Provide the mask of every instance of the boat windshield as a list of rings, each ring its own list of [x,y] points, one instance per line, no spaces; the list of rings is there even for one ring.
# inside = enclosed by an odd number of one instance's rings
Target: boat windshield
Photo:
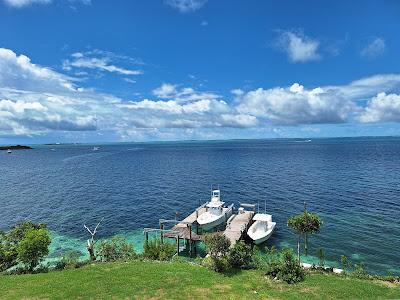
[[[212,207],[214,208],[210,208],[210,210],[209,210],[211,214],[216,215],[220,215],[221,213],[221,209],[218,207]]]

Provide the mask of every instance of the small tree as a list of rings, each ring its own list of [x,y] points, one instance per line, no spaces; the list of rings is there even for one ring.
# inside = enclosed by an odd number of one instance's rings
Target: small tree
[[[25,236],[19,243],[17,248],[18,256],[18,260],[22,263],[26,265],[31,273],[49,252],[48,247],[51,241],[49,233],[47,229],[43,228],[41,229],[32,229],[26,232]]]
[[[306,207],[306,203],[304,203],[305,209],[303,213],[298,215],[293,216],[288,219],[288,226],[294,230],[298,235],[298,243],[297,248],[298,260],[300,264],[300,242],[301,236],[304,236],[304,242],[306,255],[308,254],[307,237],[308,234],[313,234],[318,233],[323,223],[321,219],[318,215],[308,212]]]
[[[37,224],[30,221],[22,221],[24,222],[19,222],[15,225],[7,232],[0,232],[0,271],[6,270],[18,264],[19,263],[18,256],[18,247],[21,242],[26,236],[26,234],[32,230],[38,230],[47,228],[45,224]]]
[[[212,261],[212,267],[215,271],[220,272],[224,271],[228,264],[227,260],[227,256],[229,252],[230,244],[231,246],[230,240],[226,236],[221,233],[214,233],[212,234],[206,234],[204,238],[205,245],[209,255]]]

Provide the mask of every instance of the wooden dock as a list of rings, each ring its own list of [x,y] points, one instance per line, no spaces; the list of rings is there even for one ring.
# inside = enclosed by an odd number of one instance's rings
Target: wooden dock
[[[243,212],[236,214],[234,214],[228,219],[226,228],[223,234],[229,239],[231,243],[231,247],[235,245],[242,237],[247,231],[247,230],[251,224],[252,219],[254,215],[254,211],[243,211]]]
[[[182,227],[183,224],[184,226],[184,223],[190,223],[192,224],[197,220],[198,216],[205,212],[206,211],[205,204],[203,204],[194,211],[182,221],[183,223],[179,223],[175,226],[179,226],[178,225]]]
[[[145,228],[144,231],[146,242],[148,241],[148,234],[151,232],[159,232],[160,234],[161,243],[163,243],[164,238],[172,238],[176,239],[177,245],[177,254],[186,248],[189,249],[189,255],[192,255],[192,249],[195,253],[197,252],[196,243],[202,240],[202,236],[197,232],[193,231],[194,226],[198,230],[197,217],[206,212],[206,203],[197,208],[185,218],[181,221],[175,220],[159,219],[160,229]],[[252,222],[252,219],[255,213],[255,205],[251,204],[241,204],[241,207],[238,212],[233,214],[227,221],[226,227],[223,233],[230,241],[233,247],[244,235]],[[171,229],[166,229],[164,225],[169,223],[170,224],[174,224]],[[185,242],[186,246],[180,247],[180,243],[181,239]],[[244,208],[251,208],[254,210],[250,211],[244,210]]]
[[[173,226],[171,230],[172,232],[170,233],[168,232],[163,235],[166,237],[175,237],[177,232],[178,234],[180,239],[199,241],[201,240],[201,236],[198,234],[192,231],[193,227],[193,225],[196,221],[199,215],[200,215],[206,211],[205,205],[202,205],[196,209],[189,215],[184,219],[182,221],[178,221],[176,225]],[[161,229],[164,229],[162,223],[167,222],[172,222],[169,220],[160,220],[160,225]]]

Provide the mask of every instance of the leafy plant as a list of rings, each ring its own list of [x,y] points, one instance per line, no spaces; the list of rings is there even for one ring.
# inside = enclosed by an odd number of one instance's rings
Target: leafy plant
[[[126,239],[122,237],[116,236],[109,240],[105,240],[100,243],[98,251],[98,255],[101,261],[107,262],[114,261],[123,260],[125,261],[133,259],[137,257],[137,255],[134,249],[133,245],[129,244]]]
[[[346,272],[348,271],[349,267],[349,262],[347,256],[343,255],[341,257],[341,261],[342,269]]]
[[[22,263],[27,267],[29,271],[33,271],[43,259],[49,252],[48,247],[51,241],[49,231],[44,228],[39,229],[31,229],[26,232],[24,237],[18,244],[17,249],[18,257],[18,261]]]
[[[261,249],[257,246],[253,248],[252,255],[252,267],[256,269],[265,270],[271,261],[277,258],[279,254],[274,245],[269,249],[266,247],[265,249]]]
[[[169,260],[172,258],[176,251],[175,247],[173,244],[167,243],[161,243],[156,240],[152,241],[149,241],[145,243],[143,256],[148,259],[164,261]]]
[[[12,267],[17,265],[20,261],[18,259],[18,246],[22,240],[26,237],[27,232],[34,230],[38,230],[47,228],[45,224],[37,224],[30,221],[23,221],[25,222],[20,222],[15,225],[7,232],[0,232],[0,272],[8,269]]]
[[[278,259],[272,259],[269,263],[267,267],[266,275],[272,278],[284,281],[290,284],[296,283],[304,280],[305,274],[304,270],[301,267],[297,262],[293,254],[292,250],[288,249],[283,250]]]
[[[230,240],[226,236],[221,233],[213,233],[209,234],[206,234],[204,238],[206,249],[210,257],[211,262],[208,266],[212,269],[218,272],[222,272],[229,268],[228,256],[230,245]]]
[[[56,263],[56,264],[54,268],[57,270],[69,269],[73,269],[78,268],[88,263],[85,261],[80,260],[82,253],[79,251],[71,251],[67,253]]]
[[[230,249],[228,256],[228,261],[229,265],[235,268],[246,269],[250,269],[253,265],[253,252],[250,245],[246,245],[243,241],[239,241],[239,242],[235,244],[233,248]]]
[[[370,277],[370,275],[366,272],[364,264],[358,264],[360,265],[355,265],[355,269],[351,274],[351,276],[360,279],[369,279]]]

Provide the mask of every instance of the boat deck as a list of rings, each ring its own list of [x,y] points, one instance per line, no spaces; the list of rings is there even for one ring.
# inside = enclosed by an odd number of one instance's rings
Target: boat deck
[[[197,219],[197,217],[206,211],[206,209],[204,205],[203,205],[199,207],[183,220],[182,221],[182,222],[186,222],[184,223],[179,223],[175,226],[181,226],[179,227],[186,226],[185,224],[186,223],[191,223],[192,225]]]
[[[254,215],[254,211],[244,211],[243,213],[235,214],[232,215],[230,219],[229,219],[225,230],[223,234],[230,240],[231,244],[231,246],[234,246],[247,230],[251,222]]]

